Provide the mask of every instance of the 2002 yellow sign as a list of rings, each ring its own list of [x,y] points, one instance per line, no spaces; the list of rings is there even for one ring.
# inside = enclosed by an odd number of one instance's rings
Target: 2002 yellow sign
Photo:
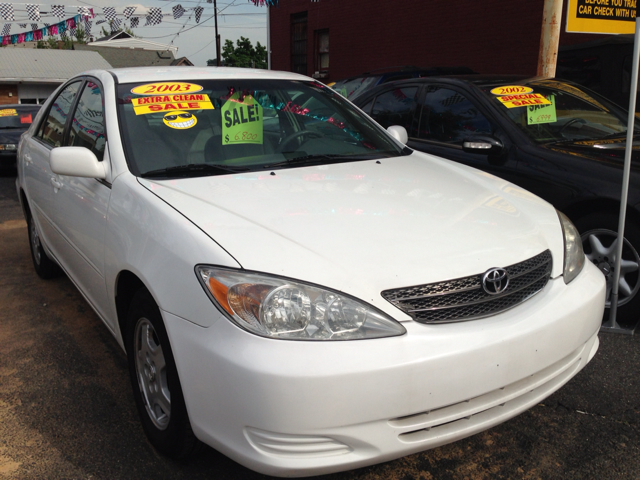
[[[530,87],[520,86],[510,85],[512,86],[505,86],[497,87],[491,90],[491,93],[495,95],[504,95],[523,94],[530,93],[534,90]]]
[[[175,94],[179,93],[181,94],[198,92],[204,89],[202,86],[195,84],[179,82],[163,82],[159,83],[154,83],[137,86],[131,90],[131,93],[141,95]]]

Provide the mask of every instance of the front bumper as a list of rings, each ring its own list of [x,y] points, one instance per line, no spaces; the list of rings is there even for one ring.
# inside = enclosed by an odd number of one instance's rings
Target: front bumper
[[[300,476],[329,473],[382,462],[455,441],[498,424],[530,408],[566,383],[590,361],[599,346],[597,336],[603,312],[605,289],[604,276],[588,261],[582,273],[567,287],[561,277],[550,281],[543,291],[516,308],[490,318],[453,324],[427,325],[406,321],[407,334],[401,337],[343,342],[308,342],[265,339],[249,334],[222,318],[207,330],[163,311],[192,425],[197,437],[247,467],[263,473],[282,476]]]

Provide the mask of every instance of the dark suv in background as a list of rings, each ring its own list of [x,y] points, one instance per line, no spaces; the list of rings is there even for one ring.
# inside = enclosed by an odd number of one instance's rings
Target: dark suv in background
[[[40,108],[40,105],[0,105],[0,169],[5,170],[10,170],[15,169],[16,161],[17,148],[21,135],[29,128]]]

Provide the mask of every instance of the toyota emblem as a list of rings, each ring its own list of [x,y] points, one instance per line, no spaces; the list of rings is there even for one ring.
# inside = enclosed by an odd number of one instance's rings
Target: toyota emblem
[[[502,268],[491,268],[483,274],[482,283],[484,291],[490,295],[496,295],[504,292],[507,288],[509,281],[508,274],[506,270]]]

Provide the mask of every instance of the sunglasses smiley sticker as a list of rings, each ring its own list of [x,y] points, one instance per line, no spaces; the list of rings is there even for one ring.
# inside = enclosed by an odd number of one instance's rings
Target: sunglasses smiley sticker
[[[171,128],[178,129],[187,129],[191,128],[196,125],[197,119],[194,115],[189,112],[185,111],[173,111],[165,114],[163,118],[163,123]]]

